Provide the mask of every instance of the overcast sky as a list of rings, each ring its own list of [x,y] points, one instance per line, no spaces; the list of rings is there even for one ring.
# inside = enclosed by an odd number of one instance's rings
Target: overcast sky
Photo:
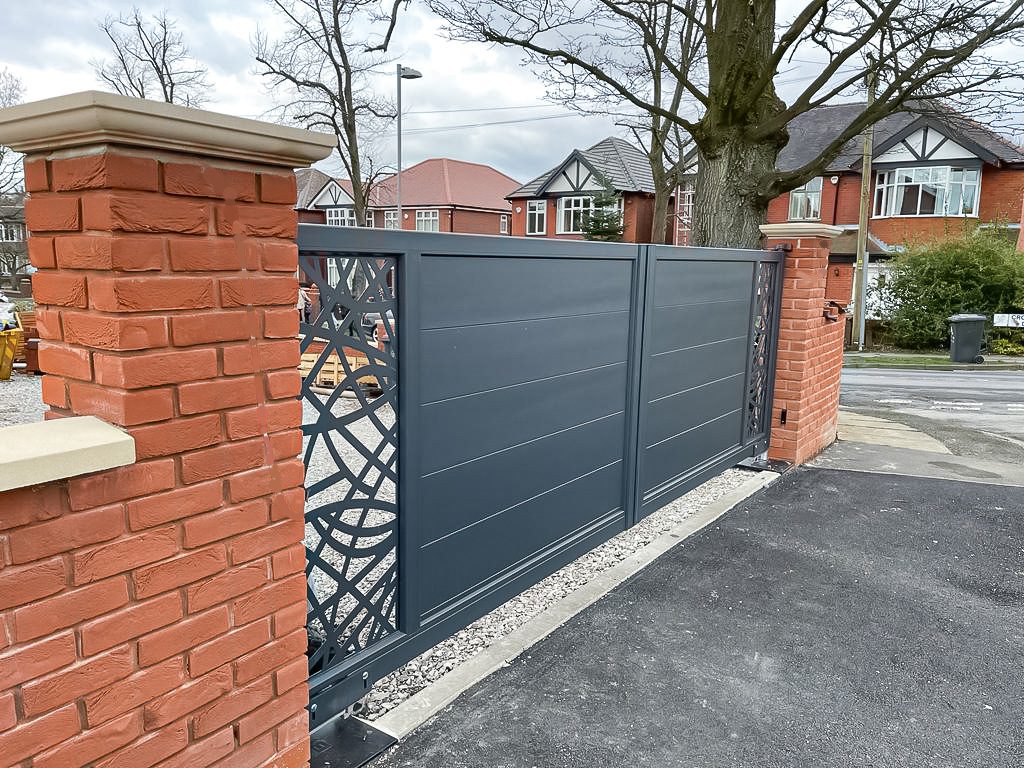
[[[404,158],[406,167],[425,158],[445,156],[489,164],[523,182],[553,166],[574,148],[585,148],[611,134],[629,136],[608,117],[581,116],[543,100],[543,87],[522,62],[521,54],[480,44],[451,42],[442,35],[439,21],[415,1],[401,18],[391,50],[403,63],[423,71],[423,79],[406,82],[403,92],[405,123]],[[6,7],[0,27],[0,68],[9,67],[26,85],[26,101],[101,87],[88,61],[108,55],[107,42],[98,24],[103,17],[128,11],[132,3],[109,0],[3,0]],[[175,19],[194,56],[209,68],[213,89],[206,108],[235,115],[262,118],[274,104],[261,78],[255,74],[250,42],[258,27],[274,39],[280,32],[280,23],[264,0],[136,0],[144,13],[165,9]],[[784,99],[821,69],[809,60],[789,64],[776,81]],[[375,151],[380,164],[394,164],[394,132],[379,138]],[[391,97],[394,90],[394,68],[389,65],[377,76],[379,93]],[[796,0],[780,0],[780,19]],[[476,127],[457,127],[479,123],[493,123]]]
[[[415,3],[401,19],[392,49],[402,62],[423,71],[423,79],[406,82],[402,92],[405,111],[403,151],[406,166],[430,157],[445,156],[486,163],[524,182],[541,173],[576,147],[586,147],[619,130],[611,119],[569,115],[564,108],[544,102],[542,87],[521,64],[519,54],[482,45],[450,42],[440,34],[438,21]],[[88,61],[107,56],[106,40],[97,23],[106,15],[127,11],[132,5],[108,0],[30,0],[6,9],[0,27],[0,68],[8,67],[25,82],[27,101],[83,90],[101,88]],[[206,109],[249,117],[262,117],[274,104],[261,78],[254,74],[250,41],[258,26],[274,37],[280,25],[263,0],[167,0],[163,4],[142,1],[137,3],[144,12],[167,7],[196,58],[209,67],[214,88]],[[415,129],[526,119],[531,121],[419,134]],[[377,147],[381,163],[394,164],[394,137],[384,136]],[[379,92],[391,96],[394,89],[393,65],[379,75]],[[478,110],[485,106],[487,111],[420,113],[444,110]],[[535,119],[558,115],[558,119]]]

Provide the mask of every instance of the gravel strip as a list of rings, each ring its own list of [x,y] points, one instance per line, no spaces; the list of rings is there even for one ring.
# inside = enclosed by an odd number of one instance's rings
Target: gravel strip
[[[752,474],[747,470],[732,469],[709,481],[530,588],[378,682],[364,702],[364,716],[371,720],[379,717],[497,640],[510,633],[565,596],[640,549],[702,508],[742,484]],[[0,426],[41,421],[46,408],[41,399],[41,377],[16,374],[8,381],[0,381]],[[325,478],[336,472],[335,460],[321,443],[314,451],[307,475],[312,480]],[[366,418],[349,425],[349,430],[367,445],[376,446],[380,438],[379,428]],[[348,483],[339,482],[310,499],[316,506],[343,498],[348,488]],[[322,599],[328,599],[335,587],[334,581],[321,571],[314,571],[312,580],[315,593]],[[336,439],[335,444],[342,458],[353,466],[362,465],[362,457],[342,439]],[[331,409],[333,415],[342,416],[356,409],[359,401],[346,397],[338,399]],[[393,521],[393,517],[385,513],[370,513],[363,521],[363,525],[377,525]],[[343,567],[343,555],[327,546],[322,550],[326,559],[338,568]],[[393,558],[387,558],[369,573],[367,581],[371,582],[391,564]],[[309,403],[304,403],[304,423],[316,422],[316,412]],[[310,548],[319,545],[319,535],[308,525],[306,543]],[[393,423],[393,415],[388,407],[381,409],[381,420],[387,428]],[[383,499],[393,500],[393,486],[385,482],[379,495]],[[340,602],[339,618],[355,603],[349,598]],[[359,569],[360,560],[349,560],[349,573]],[[358,523],[357,513],[344,513],[347,522]],[[361,539],[361,547],[372,543],[376,539]],[[334,534],[345,543],[352,543],[347,537]],[[371,472],[366,481],[373,483],[376,475]]]
[[[9,380],[0,382],[0,427],[42,421],[47,407],[42,401],[41,390],[42,377],[14,372]]]
[[[748,470],[731,469],[705,483],[563,568],[418,657],[378,682],[364,701],[363,717],[373,721],[499,639],[510,633],[562,598],[585,584],[602,572],[630,556],[710,503],[738,487],[754,473]]]

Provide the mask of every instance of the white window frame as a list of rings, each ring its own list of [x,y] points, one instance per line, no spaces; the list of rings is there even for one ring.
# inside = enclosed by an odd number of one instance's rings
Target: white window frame
[[[789,198],[789,207],[788,220],[793,221],[820,221],[823,183],[823,177],[819,176],[809,180],[803,185],[790,191]]]
[[[365,216],[365,226],[368,228],[375,228],[375,223],[374,214],[372,211],[368,211]]]
[[[509,234],[509,214],[501,214],[499,222],[499,234]]]
[[[326,215],[326,222],[328,226],[350,227],[357,227],[354,207],[329,207],[325,209]]]
[[[417,231],[440,232],[440,217],[438,209],[428,209],[426,210],[417,210],[415,217],[415,227]]]
[[[383,218],[384,229],[399,229],[398,222],[398,213],[397,209],[389,209],[384,211],[384,220]]]
[[[529,236],[546,235],[546,224],[547,200],[531,200],[526,202],[526,220],[525,233]]]
[[[930,217],[979,218],[979,213],[982,177],[982,169],[977,167],[940,165],[910,166],[880,170],[876,174],[872,212],[875,218],[926,218]],[[902,209],[908,194],[917,196],[915,213],[903,213]],[[931,212],[920,212],[927,193],[936,199],[935,211]],[[965,212],[964,193],[965,189],[973,189],[972,209]],[[956,199],[955,210],[950,210],[951,202]]]
[[[0,223],[0,242],[7,242],[14,243],[23,242],[25,238],[24,225],[18,222],[10,222],[5,224]]]
[[[558,198],[557,207],[556,234],[583,234],[583,227],[586,214],[594,209],[592,196],[568,196]],[[567,215],[569,219],[569,226],[565,227]]]

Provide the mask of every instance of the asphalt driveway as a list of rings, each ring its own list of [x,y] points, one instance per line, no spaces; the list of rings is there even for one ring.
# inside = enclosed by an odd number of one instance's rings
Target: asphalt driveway
[[[1024,767],[1024,492],[1020,488],[809,468],[791,473],[675,548],[504,668],[476,685],[376,764],[425,768],[580,768],[678,766],[687,768],[832,766],[996,768]]]

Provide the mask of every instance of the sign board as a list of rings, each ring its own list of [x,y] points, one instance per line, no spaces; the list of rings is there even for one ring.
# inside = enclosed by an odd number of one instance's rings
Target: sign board
[[[994,326],[997,327],[1024,328],[1024,314],[994,314]]]

